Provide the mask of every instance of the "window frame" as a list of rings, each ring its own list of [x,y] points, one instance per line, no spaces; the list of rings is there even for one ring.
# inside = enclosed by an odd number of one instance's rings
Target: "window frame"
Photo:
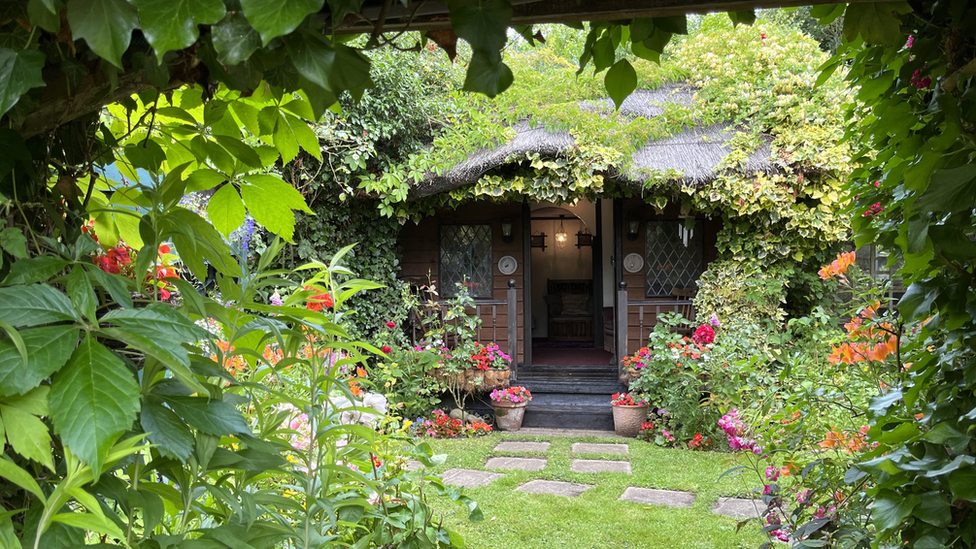
[[[673,291],[680,288],[698,288],[697,282],[704,271],[705,265],[705,257],[704,231],[700,224],[700,220],[695,219],[695,225],[688,229],[684,218],[676,219],[653,219],[645,222],[644,237],[644,271],[643,275],[644,283],[644,296],[649,299],[675,298]],[[653,263],[650,249],[651,243],[650,232],[655,225],[663,225],[671,224],[676,228],[675,235],[680,236],[682,228],[692,232],[690,238],[696,249],[691,253],[697,253],[697,270],[691,274],[691,280],[677,280],[673,282],[669,293],[652,292],[651,276]],[[684,282],[684,287],[678,286]],[[686,248],[691,249],[691,245]]]
[[[484,259],[487,275],[487,280],[480,281],[485,283],[484,290],[474,291],[469,287],[470,297],[477,299],[494,299],[494,231],[491,223],[450,223],[440,225],[438,229],[438,261],[440,292],[441,298],[448,299],[458,296],[455,283],[463,280],[446,280],[444,262],[444,251],[445,229],[460,227],[480,227],[487,228],[487,253]],[[472,269],[464,275],[465,280],[471,277]],[[468,244],[469,250],[472,246],[473,242]]]

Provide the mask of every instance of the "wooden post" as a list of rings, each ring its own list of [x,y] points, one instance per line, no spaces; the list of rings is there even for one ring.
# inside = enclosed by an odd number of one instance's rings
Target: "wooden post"
[[[623,374],[623,359],[628,355],[628,304],[627,285],[626,281],[620,281],[617,293],[616,305],[615,346],[615,359],[618,365],[618,374]]]
[[[508,353],[512,360],[511,367],[511,380],[517,379],[518,349],[518,321],[516,281],[513,279],[508,280],[507,301],[507,323]]]

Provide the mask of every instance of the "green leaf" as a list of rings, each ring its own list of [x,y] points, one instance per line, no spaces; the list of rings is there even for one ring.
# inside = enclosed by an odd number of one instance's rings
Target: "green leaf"
[[[742,11],[728,12],[728,16],[732,22],[734,27],[741,24],[746,25],[752,25],[756,20],[756,15],[754,10]]]
[[[203,432],[217,436],[225,436],[229,434],[251,434],[251,431],[240,412],[232,405],[226,401],[210,399],[205,397],[162,396],[163,400],[180,416],[185,419],[187,423]]]
[[[31,25],[36,25],[51,33],[58,33],[61,25],[61,21],[59,13],[60,8],[52,10],[47,7],[45,0],[29,0],[27,7],[27,12]],[[50,3],[64,7],[60,0],[56,1],[51,0]]]
[[[118,539],[124,539],[125,535],[116,524],[105,516],[92,513],[74,512],[68,512],[55,514],[50,520],[81,529],[98,533]]]
[[[48,428],[38,417],[18,407],[0,404],[0,411],[6,431],[7,440],[15,451],[26,458],[31,459],[54,471],[54,465],[52,456],[51,439]]]
[[[290,243],[294,232],[295,218],[292,209],[313,213],[306,204],[304,198],[297,190],[279,177],[272,175],[251,175],[244,178],[248,183],[241,186],[241,194],[250,212],[256,221],[272,233],[280,236]]]
[[[949,525],[951,521],[951,514],[950,503],[947,499],[947,494],[936,491],[921,494],[919,504],[914,511],[914,516],[925,522],[938,527],[945,527]]]
[[[846,6],[845,4],[824,4],[811,7],[810,11],[810,15],[819,21],[820,24],[824,26],[828,25],[839,17],[844,14]]]
[[[332,65],[329,75],[330,89],[337,93],[348,90],[353,91],[363,88],[369,84],[370,65],[369,60],[358,51],[342,44],[335,44],[335,61]]]
[[[289,34],[297,28],[307,15],[321,10],[324,4],[324,0],[279,0],[275,1],[259,0],[241,0],[240,4],[247,21],[259,32],[264,46],[276,37]]]
[[[195,213],[182,208],[177,208],[167,213],[161,221],[172,238],[182,261],[200,281],[206,280],[207,268],[206,259],[220,273],[233,277],[240,276],[240,266],[230,253],[230,249],[228,245],[212,225]]]
[[[500,60],[494,61],[489,57],[479,51],[475,51],[469,64],[466,75],[464,86],[464,90],[483,94],[489,97],[493,98],[510,87],[514,80],[514,76],[510,68]]]
[[[141,167],[153,173],[157,173],[162,164],[166,159],[165,153],[159,144],[155,141],[151,139],[146,141],[135,144],[126,145],[124,149],[126,158],[136,167]]]
[[[79,265],[75,265],[70,272],[66,286],[67,293],[70,298],[73,305],[79,311],[90,321],[97,321],[96,312],[98,301],[91,283],[83,267]]]
[[[854,41],[859,34],[868,43],[890,46],[904,42],[904,37],[900,29],[901,21],[897,15],[911,13],[913,9],[905,2],[870,2],[868,3],[853,3],[849,5],[844,15],[843,32],[845,39],[849,42]]]
[[[219,145],[228,151],[231,155],[242,163],[251,168],[257,169],[263,167],[263,163],[257,153],[248,145],[242,142],[239,136],[233,137],[222,135],[214,135],[215,138]]]
[[[14,529],[13,524],[9,517],[0,518],[0,547],[4,547],[6,549],[23,549],[18,539]]]
[[[211,198],[208,204],[207,211],[208,217],[215,228],[227,237],[244,223],[246,216],[246,210],[239,193],[234,185],[228,183],[219,189]]]
[[[606,74],[604,83],[607,90],[617,109],[619,109],[625,99],[636,89],[637,83],[637,75],[635,70],[627,59],[621,59],[614,64]]]
[[[139,18],[135,8],[124,0],[68,0],[67,5],[67,18],[74,40],[84,39],[91,50],[117,67],[123,69],[121,59],[122,55],[128,48],[133,30],[139,26]]]
[[[106,290],[115,302],[117,304],[125,308],[133,308],[132,296],[128,285],[134,281],[123,276],[106,272],[93,265],[86,265],[89,274],[97,284]]]
[[[5,47],[0,49],[0,117],[13,107],[26,92],[32,88],[46,86],[41,73],[45,60],[44,54],[38,50],[22,50],[16,51]]]
[[[63,325],[23,330],[20,333],[29,357],[29,363],[25,364],[19,352],[11,341],[4,339],[0,340],[0,396],[6,396],[24,394],[34,389],[45,379],[62,368],[70,357],[78,340],[79,327],[71,325]]]
[[[476,52],[480,50],[488,55],[494,60],[500,61],[499,53],[506,43],[507,37],[507,30],[512,18],[513,12],[511,4],[506,0],[492,0],[475,4],[462,5],[451,9],[450,13],[451,25],[458,37],[465,39]]]
[[[35,285],[0,288],[0,301],[4,306],[0,308],[0,320],[15,327],[27,327],[63,321],[82,321],[67,296],[49,285]]]
[[[645,46],[643,42],[635,42],[631,44],[631,50],[633,54],[641,58],[655,63],[660,64],[660,58],[661,52],[652,50]]]
[[[92,467],[96,478],[100,473],[109,451],[121,435],[132,426],[139,408],[140,389],[132,374],[121,360],[89,334],[85,337],[72,355],[65,367],[53,378],[49,400],[55,432],[75,454]]]
[[[164,454],[184,462],[192,453],[194,445],[193,435],[189,429],[179,417],[171,410],[163,405],[155,398],[150,398],[142,408],[140,417],[142,426],[145,432],[149,434],[148,438]]]
[[[677,34],[687,34],[687,17],[684,15],[677,15],[679,16],[661,17],[656,17],[652,18],[655,26],[659,29],[668,33]]]
[[[0,231],[0,247],[9,254],[14,257],[23,259],[27,257],[26,242],[26,238],[21,230],[17,228],[11,227]]]
[[[3,281],[3,284],[8,286],[17,285],[24,285],[44,281],[61,272],[70,263],[66,260],[52,256],[42,256],[38,257],[19,260],[13,263],[7,276]]]
[[[976,467],[970,466],[960,468],[949,475],[948,481],[953,497],[958,499],[962,499],[972,502],[976,502]]]
[[[917,495],[911,494],[905,496],[890,490],[881,490],[874,502],[872,512],[874,523],[880,531],[884,532],[894,529],[901,525],[919,503],[920,499]]]
[[[976,194],[976,164],[968,164],[957,168],[939,170],[933,173],[928,189],[918,198],[914,205],[915,209],[924,212],[932,211],[943,212],[958,212],[967,210],[972,208]]]
[[[222,19],[226,13],[224,3],[220,0],[132,0],[138,10],[143,32],[161,60],[167,51],[184,49],[195,43],[199,36],[198,25],[208,25],[216,23]]]
[[[953,453],[959,453],[969,444],[970,436],[964,433],[959,431],[946,422],[940,422],[922,436],[922,439],[934,443],[949,446],[953,451]]]
[[[46,498],[43,492],[31,474],[16,465],[7,459],[6,456],[0,456],[0,477],[6,478],[9,481],[37,497],[41,503],[46,502]]]
[[[360,12],[362,0],[328,0],[329,7],[333,26],[337,26],[342,24],[348,14],[355,14]]]
[[[261,47],[261,36],[248,22],[242,13],[236,11],[227,14],[225,18],[216,25],[211,28],[214,47],[218,54],[218,59],[223,63],[230,66],[236,65],[248,59],[254,51]]]
[[[321,36],[314,33],[300,32],[288,39],[289,58],[300,75],[312,83],[324,89],[331,89],[330,77],[336,56],[335,49]]]

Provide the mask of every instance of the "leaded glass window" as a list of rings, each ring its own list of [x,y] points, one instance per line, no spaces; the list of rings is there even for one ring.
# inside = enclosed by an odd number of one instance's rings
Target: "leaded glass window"
[[[889,266],[889,253],[880,246],[872,244],[863,246],[856,250],[856,265],[873,278],[880,282],[891,280],[888,295],[889,299],[894,300],[902,295],[905,290],[902,279],[896,272],[903,266],[903,261],[900,260]]]
[[[687,228],[683,220],[664,220],[646,222],[645,259],[645,283],[647,297],[671,297],[675,289],[697,289],[697,281],[703,270],[703,242],[701,229]]]
[[[490,225],[442,225],[440,231],[440,275],[441,295],[446,298],[454,297],[457,293],[456,283],[461,283],[468,287],[471,297],[482,298],[493,298],[493,270],[492,233]]]

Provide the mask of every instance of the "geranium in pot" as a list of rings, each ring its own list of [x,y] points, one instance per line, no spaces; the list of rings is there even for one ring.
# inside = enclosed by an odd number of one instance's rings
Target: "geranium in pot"
[[[495,389],[490,396],[494,408],[498,429],[505,431],[516,431],[520,429],[524,416],[525,408],[532,397],[530,391],[520,386],[501,389]]]
[[[618,436],[631,437],[636,437],[640,431],[642,425],[647,419],[649,405],[647,400],[641,395],[622,393],[614,393],[611,398],[615,432]]]

